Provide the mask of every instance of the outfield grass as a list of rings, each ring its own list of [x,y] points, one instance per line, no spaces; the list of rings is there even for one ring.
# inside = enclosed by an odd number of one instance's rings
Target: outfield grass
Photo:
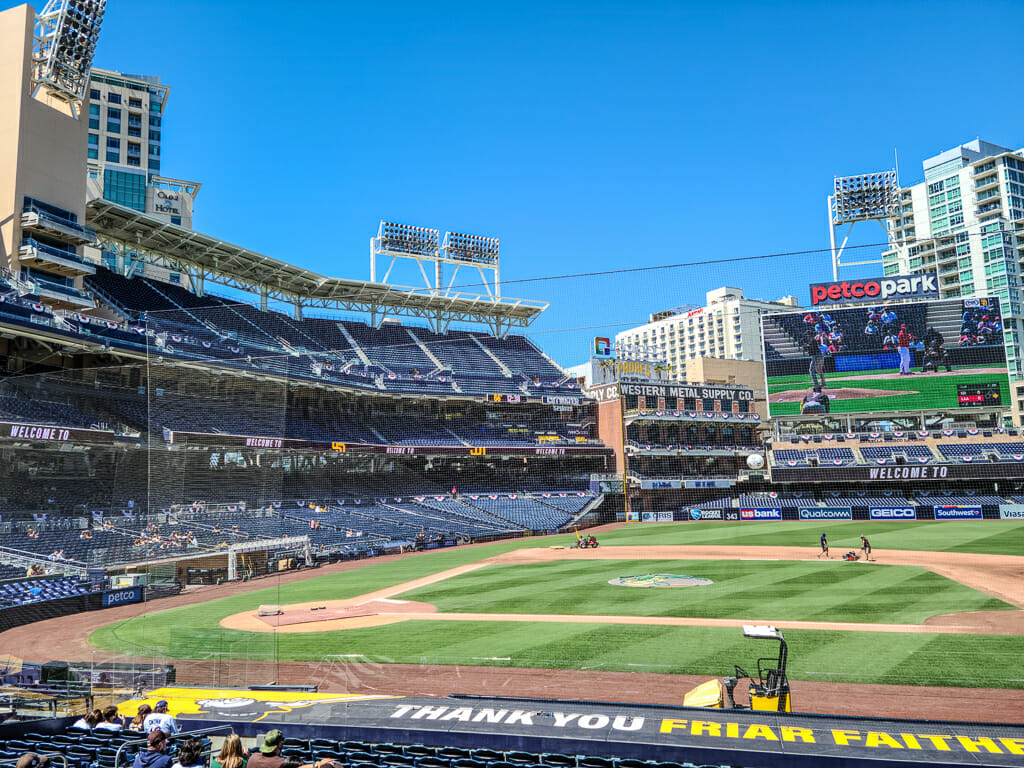
[[[186,637],[179,626],[150,627],[138,636],[137,654],[159,658],[282,660],[365,663],[438,664],[694,674],[713,676],[732,674],[733,663],[754,671],[757,657],[775,654],[776,644],[742,638],[740,629],[722,628],[558,623],[539,626],[521,622],[452,622],[410,621],[392,625],[340,632],[281,635],[244,633],[209,627],[191,629]],[[790,678],[797,680],[975,687],[1024,688],[1024,655],[1020,637],[785,630],[790,649]],[[123,624],[119,628],[100,630],[93,637],[130,651],[132,634]]]
[[[319,661],[334,656],[384,662],[665,672],[716,675],[731,673],[734,662],[752,668],[757,657],[771,652],[732,629],[595,624],[496,622],[408,622],[373,628],[302,634],[250,633],[219,628],[219,618],[263,604],[352,597],[517,548],[568,542],[571,535],[433,552],[186,607],[153,613],[97,630],[89,639],[95,646],[151,658],[285,660]],[[573,561],[567,571],[559,563],[509,567],[493,566],[402,596],[436,603],[446,612],[473,603],[475,610],[648,615],[723,615],[705,590],[725,590],[733,610],[749,612],[768,621],[786,617],[831,620],[915,622],[934,611],[990,609],[997,601],[919,569],[830,563],[679,561],[628,563],[617,561]],[[979,636],[789,630],[792,678],[800,680],[1017,688],[1024,687],[1024,637]],[[1024,551],[1024,523],[1013,521],[911,522],[712,522],[627,526],[601,536],[601,545],[684,544],[754,544],[815,546],[822,529],[828,531],[834,551],[852,545],[861,533],[870,537],[884,564],[884,548],[1019,554]],[[714,586],[671,590],[635,589],[592,583],[599,578],[655,571],[705,575],[717,582]],[[498,587],[476,580],[497,578]]]
[[[848,377],[898,373],[898,369],[884,369],[868,371],[855,371],[826,374],[826,382],[830,382],[833,388],[845,386],[867,389],[897,391],[913,391],[918,394],[870,397],[866,398],[838,398],[830,401],[830,413],[908,410],[931,410],[957,407],[957,385],[989,383],[995,380],[999,382],[1002,402],[1011,403],[1008,380],[1005,375],[996,377],[989,374],[957,374],[954,367],[954,373],[922,374],[916,370],[914,376],[882,379],[865,378],[842,381]],[[811,376],[806,375],[774,376],[768,379],[768,394],[797,389],[805,391],[812,386]],[[769,402],[770,416],[796,415],[800,413],[800,401],[783,403]]]
[[[733,618],[764,622],[787,620],[882,623],[922,623],[930,616],[961,611],[1014,609],[1010,605],[921,568],[898,566],[854,566],[838,562],[696,561],[681,560],[631,561],[565,561],[526,565],[491,565],[396,597],[434,604],[440,612],[561,614]],[[631,588],[607,584],[612,578],[650,573],[685,574],[711,579],[714,584],[688,588]]]
[[[599,537],[602,546],[628,545],[637,546],[684,544],[693,545],[782,546],[801,546],[818,550],[820,534],[826,532],[834,556],[847,549],[860,549],[859,536],[864,535],[871,541],[874,556],[885,562],[885,549],[962,552],[993,554],[1024,555],[1024,521],[998,520],[966,520],[960,521],[704,521],[691,523],[637,524],[621,527]]]

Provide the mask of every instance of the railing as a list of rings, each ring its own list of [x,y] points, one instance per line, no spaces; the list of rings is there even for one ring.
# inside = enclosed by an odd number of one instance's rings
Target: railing
[[[199,736],[203,736],[220,732],[227,736],[236,733],[232,725],[222,725],[213,727],[181,732],[177,734],[167,736],[167,742]],[[148,746],[148,737],[131,740],[120,744],[114,758],[113,764],[121,767],[123,753],[134,747]],[[202,751],[204,757],[211,755],[213,751],[212,746],[211,749]]]
[[[22,214],[34,214],[44,221],[73,231],[92,241],[96,241],[96,233],[94,229],[85,226],[70,218],[31,204],[28,204],[23,207]]]

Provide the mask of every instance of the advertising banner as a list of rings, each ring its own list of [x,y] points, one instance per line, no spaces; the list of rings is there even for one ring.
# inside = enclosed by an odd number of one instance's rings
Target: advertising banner
[[[937,276],[934,272],[920,275],[868,278],[860,280],[816,283],[810,285],[811,306],[815,307],[836,304],[843,304],[863,302],[883,302],[903,300],[911,298],[939,298],[939,289]]]
[[[723,519],[723,514],[721,509],[708,509],[690,508],[689,513],[692,520],[719,520]]]
[[[102,606],[105,607],[141,602],[142,598],[142,586],[136,586],[134,587],[105,591],[102,596]]]
[[[641,480],[641,489],[678,489],[683,487],[682,480]]]
[[[981,506],[948,505],[936,505],[933,507],[935,520],[979,519],[983,518]]]
[[[744,520],[782,520],[782,513],[780,508],[745,508],[740,510],[740,518]]]
[[[627,522],[640,522],[640,513],[634,510],[626,511],[626,518]]]
[[[1018,504],[1001,504],[999,506],[1001,519],[1024,520],[1024,505]]]
[[[711,480],[685,480],[685,488],[691,489],[702,488],[729,488],[735,484],[735,480],[729,479],[715,479]]]
[[[859,307],[825,307],[763,316],[764,359],[770,418],[801,417],[820,419],[839,414],[875,415],[958,409],[988,410],[1008,407],[1011,402],[1000,304],[998,298],[938,299],[893,305],[879,293],[878,303]]]
[[[798,509],[799,517],[802,520],[852,520],[852,509],[849,507],[802,507]]]
[[[869,507],[869,518],[872,520],[917,520],[916,508],[911,506],[895,506],[893,507]]]

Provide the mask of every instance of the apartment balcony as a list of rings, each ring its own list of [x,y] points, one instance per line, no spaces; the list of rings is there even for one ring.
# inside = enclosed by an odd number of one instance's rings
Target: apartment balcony
[[[32,238],[26,238],[19,249],[19,265],[42,268],[47,271],[67,277],[74,277],[95,274],[95,267],[81,259],[76,252],[59,249],[39,242]]]
[[[84,245],[96,243],[96,235],[95,230],[41,208],[30,206],[24,209],[21,215],[21,229],[33,232],[40,232],[72,245]]]
[[[999,181],[998,175],[993,171],[990,175],[976,180],[973,188],[976,193],[988,189],[998,187]]]
[[[976,215],[980,217],[985,217],[1001,213],[1002,211],[1001,200],[998,200],[983,206],[979,206],[975,210]]]

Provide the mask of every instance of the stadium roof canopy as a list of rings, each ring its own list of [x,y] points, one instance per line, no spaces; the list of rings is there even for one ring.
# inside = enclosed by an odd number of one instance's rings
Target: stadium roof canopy
[[[435,331],[444,332],[453,321],[485,323],[495,335],[505,335],[511,328],[526,328],[547,308],[548,303],[522,299],[504,298],[448,290],[395,286],[379,283],[328,277],[192,230],[168,223],[151,215],[102,199],[93,199],[87,205],[86,222],[95,229],[101,248],[139,260],[153,262],[190,275],[196,292],[200,294],[206,281],[228,286],[260,297],[261,308],[266,309],[268,299],[292,304],[300,317],[303,306],[369,313],[374,325],[389,315],[400,315],[428,320]]]

